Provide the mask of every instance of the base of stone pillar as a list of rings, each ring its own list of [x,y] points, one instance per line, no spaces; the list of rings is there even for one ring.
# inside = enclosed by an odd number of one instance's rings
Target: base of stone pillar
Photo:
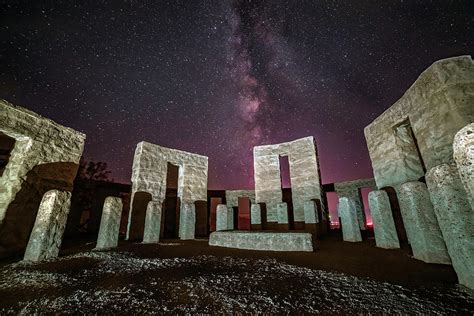
[[[293,226],[294,228],[294,230],[304,230],[306,229],[305,224],[305,222],[303,221],[295,221]]]
[[[262,229],[262,225],[260,224],[251,224],[251,230],[254,231],[261,231]]]
[[[289,225],[288,223],[282,224],[278,223],[280,224],[276,224],[278,225],[278,230],[281,231],[289,231],[290,229]]]
[[[278,230],[278,223],[276,222],[267,222],[264,229],[267,230]]]

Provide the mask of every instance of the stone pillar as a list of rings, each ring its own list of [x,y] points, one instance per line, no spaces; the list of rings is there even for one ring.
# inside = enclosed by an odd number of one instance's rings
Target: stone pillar
[[[159,242],[161,226],[162,210],[162,202],[156,201],[150,201],[147,206],[146,213],[144,228],[144,232],[143,243],[157,243]],[[189,238],[192,239],[194,238]]]
[[[229,230],[234,230],[235,226],[234,225],[234,208],[232,207],[228,207],[227,212],[228,210],[227,220],[228,224],[227,225],[229,226],[227,226]]]
[[[31,261],[40,261],[58,256],[67,219],[70,207],[71,196],[70,192],[55,190],[51,190],[45,193],[40,204],[35,222],[24,256],[24,260]]]
[[[425,184],[417,181],[405,183],[399,186],[398,191],[399,206],[405,223],[410,223],[410,242],[413,253],[413,257],[428,263],[449,264],[451,263],[441,231],[435,214],[433,208],[427,188]]]
[[[457,274],[460,283],[474,290],[474,211],[471,207],[465,191],[458,173],[457,167],[453,164],[442,164],[433,168],[427,173],[426,178],[427,183],[435,213],[444,238],[453,267]]]
[[[359,223],[358,222],[358,216],[355,204],[352,200],[346,197],[339,198],[339,215],[341,219],[341,223],[343,236],[343,241],[356,242],[361,242],[362,240]]]
[[[216,217],[216,231],[222,231],[229,230],[229,220],[228,218],[230,214],[228,207],[224,204],[220,204],[217,206]]]
[[[287,203],[283,202],[282,203],[278,203],[276,207],[278,207],[277,208],[278,230],[282,230],[286,231],[289,230],[289,223],[288,210]]]
[[[180,211],[179,236],[181,240],[190,240],[195,238],[195,230],[196,220],[195,207],[194,203],[182,203]]]
[[[261,206],[258,204],[252,204],[251,207],[251,230],[262,230],[262,221]]]
[[[459,131],[455,136],[453,145],[454,155],[454,159],[457,165],[458,171],[466,192],[468,193],[468,198],[472,209],[474,209],[474,123],[471,123]]]
[[[369,192],[369,205],[371,212],[373,222],[375,238],[377,247],[388,249],[396,249],[400,248],[399,242],[390,204],[389,198],[386,192],[381,190],[376,191]]]
[[[305,201],[304,206],[304,207],[305,229],[311,232],[316,233],[317,231],[319,220],[318,207],[315,200],[309,200],[309,201]]]
[[[123,206],[121,198],[115,197],[107,197],[104,202],[100,225],[96,246],[95,250],[104,250],[113,248],[117,247],[118,243],[119,232],[121,217]]]

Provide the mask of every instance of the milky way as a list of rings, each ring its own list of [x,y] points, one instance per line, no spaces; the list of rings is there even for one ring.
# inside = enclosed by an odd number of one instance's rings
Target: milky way
[[[0,97],[88,134],[84,157],[107,162],[116,182],[129,182],[134,148],[141,140],[209,156],[209,188],[253,188],[252,148],[256,145],[282,142],[311,135],[315,137],[320,155],[323,183],[371,177],[372,173],[362,129],[398,99],[424,69],[438,59],[459,55],[471,54],[474,50],[474,5],[472,1],[340,1],[87,1],[80,3],[54,1],[4,2],[0,10]]]

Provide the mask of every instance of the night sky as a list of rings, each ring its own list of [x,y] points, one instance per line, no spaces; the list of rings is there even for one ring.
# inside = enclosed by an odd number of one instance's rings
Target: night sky
[[[115,181],[129,183],[135,145],[143,140],[153,143],[209,156],[209,189],[253,188],[253,168],[252,149],[254,145],[277,143],[315,135],[320,156],[323,183],[373,177],[362,129],[397,100],[425,68],[438,59],[474,53],[474,1],[364,1],[194,1],[81,1],[82,3],[51,1],[18,1],[0,4],[0,97],[87,134],[84,157],[107,162]]]

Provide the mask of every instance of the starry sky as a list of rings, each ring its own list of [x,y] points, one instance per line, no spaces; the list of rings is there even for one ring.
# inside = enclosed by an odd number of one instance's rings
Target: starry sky
[[[362,129],[397,100],[425,68],[438,59],[474,53],[474,1],[393,1],[389,0],[289,1],[193,1],[80,1],[2,1],[0,8],[0,97],[87,134],[84,158],[107,162],[115,181],[129,183],[135,145],[143,140],[165,146],[209,156],[209,189],[253,188],[253,146],[287,141],[311,135],[317,140],[323,183],[371,177],[372,171]]]

